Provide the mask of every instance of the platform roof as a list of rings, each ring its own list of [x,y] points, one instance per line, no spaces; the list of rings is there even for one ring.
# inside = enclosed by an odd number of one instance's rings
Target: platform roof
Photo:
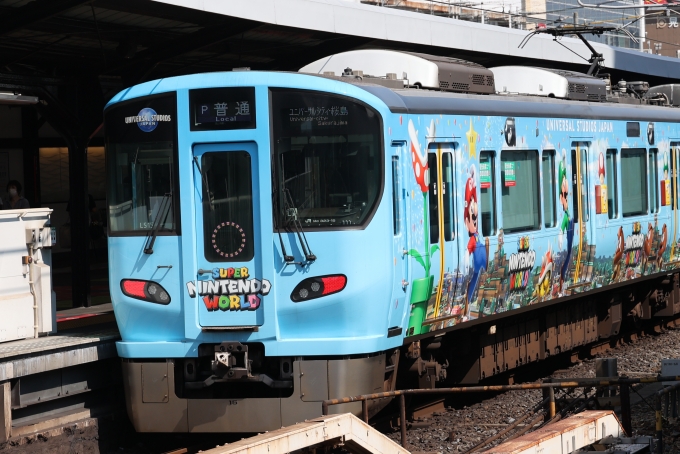
[[[588,64],[578,56],[544,36],[536,36],[523,50],[516,47],[527,32],[394,9],[378,7],[345,0],[228,0],[0,0],[0,85],[63,84],[73,75],[87,73],[98,77],[103,87],[113,90],[145,80],[195,72],[223,70],[245,66],[255,69],[296,70],[305,64],[329,54],[359,48],[391,48],[464,58],[488,66],[515,64],[557,67],[584,71]],[[653,84],[675,80],[680,71],[680,60],[595,44],[596,49],[604,54],[606,68],[617,77],[648,80]],[[577,40],[566,38],[561,42],[581,56],[589,57],[587,49]]]

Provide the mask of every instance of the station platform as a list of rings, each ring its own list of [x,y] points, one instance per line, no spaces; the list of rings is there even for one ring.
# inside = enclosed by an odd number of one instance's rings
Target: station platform
[[[13,341],[0,344],[0,381],[8,380],[34,374],[101,360],[117,356],[115,342],[121,338],[116,327],[101,329],[94,327],[88,327],[84,329],[42,337]]]
[[[0,443],[60,424],[69,423],[92,415],[91,411],[99,407],[111,388],[119,383],[119,365],[115,343],[120,339],[111,302],[87,307],[80,307],[56,311],[57,333],[38,337],[0,343]]]

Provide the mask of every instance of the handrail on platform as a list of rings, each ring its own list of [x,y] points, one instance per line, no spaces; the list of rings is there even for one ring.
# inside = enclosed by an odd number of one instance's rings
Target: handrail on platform
[[[660,390],[657,397],[657,433],[661,434],[659,428],[661,423],[660,408],[661,396],[675,389],[679,389],[680,383],[680,376],[663,376],[659,375],[633,378],[625,377],[604,379],[600,378],[585,378],[568,381],[537,383],[530,383],[510,385],[472,386],[444,388],[399,390],[326,400],[322,401],[322,415],[327,416],[330,406],[354,402],[362,401],[362,417],[365,423],[368,423],[368,401],[399,396],[401,439],[401,445],[406,448],[406,422],[405,395],[423,395],[446,394],[490,392],[499,392],[543,389],[548,391],[548,406],[547,413],[550,418],[554,418],[556,410],[554,393],[554,389],[583,388],[619,386],[621,390],[622,408],[622,424],[624,429],[629,435],[632,431],[630,413],[629,386],[636,384],[644,384],[660,382],[679,382],[678,384]],[[663,445],[660,437],[658,445]]]

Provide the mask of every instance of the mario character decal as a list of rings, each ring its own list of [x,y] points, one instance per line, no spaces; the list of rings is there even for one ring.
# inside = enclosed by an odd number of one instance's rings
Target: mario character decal
[[[617,239],[617,247],[614,256],[612,266],[612,271],[611,282],[617,282],[620,277],[621,265],[621,260],[623,256],[625,249],[625,243],[623,229],[620,225],[618,232]]]
[[[478,217],[479,211],[477,199],[477,187],[475,179],[475,166],[470,166],[470,174],[465,186],[464,223],[467,229],[469,237],[467,248],[469,256],[465,256],[471,269],[471,275],[467,291],[467,301],[468,305],[472,303],[474,294],[479,282],[479,278],[482,273],[487,267],[488,249],[489,245],[488,240],[483,245],[478,230]]]
[[[558,237],[558,245],[561,250],[566,235],[566,252],[564,260],[561,266],[560,273],[559,291],[562,292],[566,281],[568,277],[574,234],[574,222],[569,212],[569,205],[568,201],[570,182],[567,174],[566,157],[566,150],[559,164],[558,179],[558,185],[560,203],[563,209],[563,218],[560,227],[560,233]]]

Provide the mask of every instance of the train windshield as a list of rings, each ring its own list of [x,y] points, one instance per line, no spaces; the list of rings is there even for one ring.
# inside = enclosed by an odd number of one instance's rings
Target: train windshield
[[[272,108],[273,153],[275,177],[274,209],[278,227],[285,227],[295,216],[307,228],[357,227],[365,225],[370,219],[382,189],[383,171],[381,120],[377,112],[364,104],[342,97],[300,90],[273,90],[271,98]]]
[[[178,233],[177,208],[178,193],[177,189],[175,99],[175,94],[149,98],[113,106],[105,114],[108,191],[108,215],[111,234],[145,235],[153,229],[161,234]]]

